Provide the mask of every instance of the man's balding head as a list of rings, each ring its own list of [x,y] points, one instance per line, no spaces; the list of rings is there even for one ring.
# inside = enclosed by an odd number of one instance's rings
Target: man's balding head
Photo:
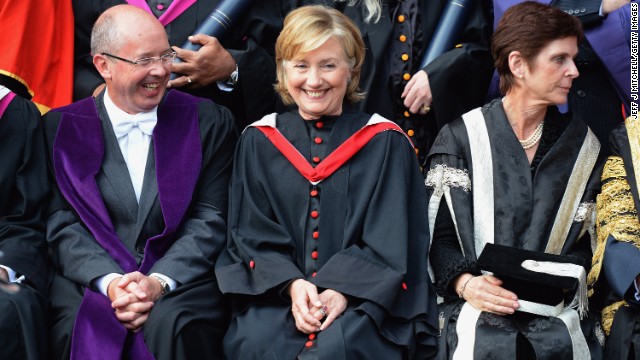
[[[92,30],[91,37],[91,54],[114,53],[121,48],[128,39],[146,31],[153,27],[159,27],[164,29],[161,24],[155,17],[144,10],[132,5],[116,5],[106,10],[96,21]]]

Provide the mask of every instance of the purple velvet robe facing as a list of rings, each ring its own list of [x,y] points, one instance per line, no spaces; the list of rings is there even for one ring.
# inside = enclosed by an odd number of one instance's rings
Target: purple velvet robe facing
[[[103,130],[94,99],[88,98],[58,110],[62,115],[53,147],[53,166],[57,183],[63,196],[95,239],[120,266],[124,272],[140,271],[145,274],[167,250],[175,239],[173,235],[183,220],[191,203],[202,165],[202,148],[199,131],[197,104],[201,99],[170,90],[158,112],[158,120],[153,135],[157,177],[158,195],[165,225],[164,232],[147,240],[142,263],[138,265],[135,259],[116,234],[95,179],[101,167],[105,147]],[[100,293],[87,288],[75,322],[72,344],[72,359],[120,359],[124,352],[129,358],[142,359],[153,359],[144,342],[142,332],[130,333],[119,322],[115,316],[109,299]]]

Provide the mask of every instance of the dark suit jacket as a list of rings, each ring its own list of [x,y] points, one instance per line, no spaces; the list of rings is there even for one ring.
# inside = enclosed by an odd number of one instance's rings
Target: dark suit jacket
[[[272,86],[275,81],[275,65],[273,59],[273,46],[276,34],[271,31],[265,31],[265,23],[273,21],[266,8],[272,5],[268,0],[254,1],[253,8],[242,17],[240,22],[233,26],[225,38],[219,39],[221,43],[232,55],[239,67],[239,82],[232,92],[221,91],[216,84],[200,89],[180,89],[194,95],[210,99],[230,109],[236,119],[238,130],[243,129],[247,122],[253,122],[274,111],[275,93]],[[96,87],[104,82],[93,65],[90,50],[90,36],[93,25],[101,13],[110,7],[127,3],[123,0],[72,0],[75,17],[75,34],[74,101],[90,96]],[[216,0],[198,0],[184,12],[166,26],[170,45],[181,47],[213,10],[220,1]]]
[[[167,251],[149,271],[164,274],[183,284],[208,276],[213,276],[214,261],[226,240],[226,226],[227,189],[236,137],[233,118],[227,109],[207,101],[198,103],[199,126],[202,149],[202,168],[189,210],[175,234],[175,241]],[[95,178],[116,233],[139,264],[142,260],[146,241],[150,238],[161,233],[165,226],[159,200],[155,169],[155,157],[151,146],[139,205],[137,204],[129,174],[103,103],[103,93],[95,99],[105,138],[105,153],[101,170]],[[123,273],[122,269],[98,243],[69,206],[57,187],[54,185],[54,197],[47,222],[47,237],[54,263],[63,276],[86,288],[93,279],[112,272]],[[52,155],[61,113],[50,112],[45,119],[45,132],[50,160]]]

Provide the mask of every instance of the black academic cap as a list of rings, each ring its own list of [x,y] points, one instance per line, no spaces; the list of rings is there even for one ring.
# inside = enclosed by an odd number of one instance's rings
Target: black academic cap
[[[578,289],[582,278],[587,275],[584,272],[586,260],[575,256],[550,254],[507,246],[487,243],[477,261],[478,270],[491,272],[498,278],[503,281],[502,287],[515,293],[519,299],[538,304],[556,306],[564,301],[564,291]]]

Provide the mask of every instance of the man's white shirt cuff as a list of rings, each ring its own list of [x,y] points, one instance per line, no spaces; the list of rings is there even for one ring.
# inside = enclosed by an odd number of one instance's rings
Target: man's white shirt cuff
[[[103,294],[108,297],[108,285],[115,279],[123,276],[122,274],[114,273],[110,273],[105,275],[104,275],[94,280],[94,282],[93,287],[97,289]]]

